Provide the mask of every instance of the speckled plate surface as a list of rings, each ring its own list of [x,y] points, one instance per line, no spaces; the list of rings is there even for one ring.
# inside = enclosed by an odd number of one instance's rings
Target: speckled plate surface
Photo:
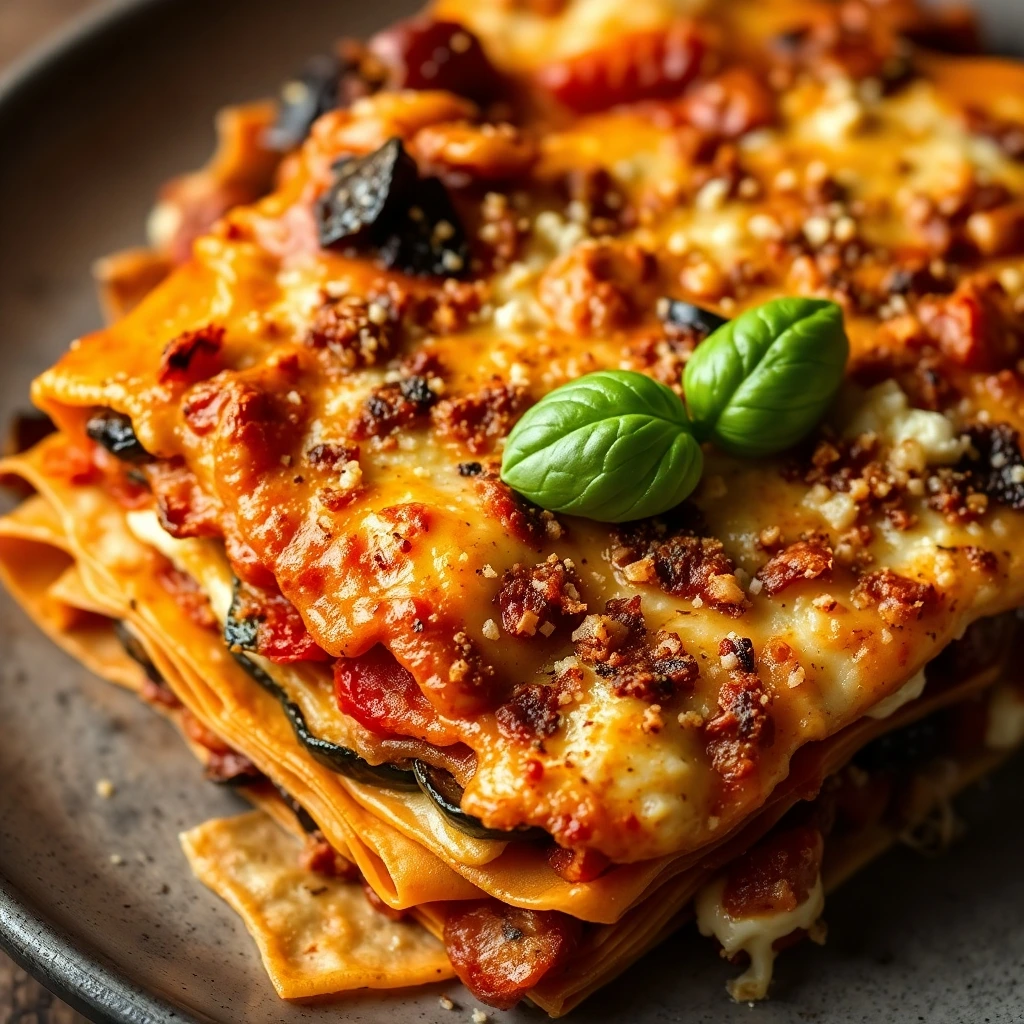
[[[230,793],[207,784],[171,728],[132,697],[89,676],[41,637],[5,594],[0,594],[0,943],[36,976],[98,1022],[242,1022],[355,1021],[396,1024],[466,1020],[476,1003],[454,984],[405,995],[357,995],[316,1008],[284,1004],[276,998],[242,925],[231,911],[191,877],[175,837],[180,830],[242,806]],[[342,32],[365,33],[409,7],[391,0],[371,4],[328,0],[153,0],[122,5],[81,27],[0,87],[0,418],[25,406],[29,381],[76,336],[99,322],[88,271],[92,258],[139,241],[153,191],[168,175],[200,163],[212,145],[211,117],[219,105],[268,93],[300,60]],[[959,801],[969,827],[963,840],[944,857],[929,861],[902,849],[883,858],[828,901],[828,946],[798,948],[780,959],[772,1001],[753,1010],[729,1003],[722,988],[729,971],[706,941],[684,931],[575,1013],[578,1022],[709,1022],[1022,1021],[1024,1016],[1024,766],[1019,760]],[[1024,47],[1024,0],[986,4],[993,37],[1006,49],[1014,38]],[[517,1023],[544,1019],[527,1009],[490,1017]],[[114,781],[117,795],[107,801],[95,795],[101,777]],[[438,1006],[442,990],[459,1004],[454,1013]]]

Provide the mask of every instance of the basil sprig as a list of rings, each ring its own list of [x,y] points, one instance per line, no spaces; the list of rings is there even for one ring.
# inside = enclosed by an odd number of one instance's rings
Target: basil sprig
[[[545,509],[607,522],[620,522],[658,514],[684,500],[698,483],[703,465],[702,451],[691,430],[684,404],[671,389],[640,373],[629,371],[599,371],[582,377],[549,393],[526,413],[511,432],[504,453],[501,476],[506,483]]]
[[[840,307],[830,301],[785,297],[757,307],[718,328],[693,352],[683,376],[687,407],[671,389],[638,372],[610,370],[589,374],[550,392],[521,418],[507,440],[500,477],[511,487],[545,509],[607,522],[620,522],[663,513],[683,501],[696,488],[704,463],[699,441],[708,440],[736,456],[761,457],[782,451],[802,439],[818,423],[842,382],[849,348]]]
[[[842,310],[835,302],[806,298],[781,298],[750,310],[716,330],[705,342],[697,347],[687,364],[683,380],[687,406],[700,439],[712,439],[718,447],[738,456],[759,457],[777,453],[799,442],[819,421],[842,383],[848,352]]]

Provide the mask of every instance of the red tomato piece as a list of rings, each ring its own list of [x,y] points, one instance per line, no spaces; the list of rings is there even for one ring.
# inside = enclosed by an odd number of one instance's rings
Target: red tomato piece
[[[379,735],[426,735],[436,723],[436,713],[411,674],[384,646],[378,645],[358,657],[338,659],[335,664],[335,692],[340,709]]]
[[[730,867],[722,897],[722,906],[728,915],[736,919],[763,916],[791,911],[806,900],[820,873],[824,839],[818,829],[811,826],[803,826],[772,834],[748,852]]]
[[[446,951],[459,978],[479,1000],[500,1009],[510,1009],[550,971],[563,964],[576,947],[582,930],[581,923],[568,915],[555,911],[533,911],[512,907],[492,899],[455,905],[446,918],[444,936]]]
[[[622,104],[681,95],[684,89],[700,72],[706,50],[705,42],[691,22],[677,22],[666,31],[641,32],[616,40],[605,47],[576,55],[544,66],[538,72],[536,78],[541,88],[574,113],[591,113]]]

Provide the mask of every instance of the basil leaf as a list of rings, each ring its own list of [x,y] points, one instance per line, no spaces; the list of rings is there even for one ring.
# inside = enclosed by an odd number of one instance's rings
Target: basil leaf
[[[686,402],[698,437],[713,439],[722,449],[740,456],[765,456],[789,448],[809,433],[823,415],[842,382],[849,348],[840,307],[831,301],[792,297],[779,299],[750,310],[720,328],[696,348],[685,369],[684,384]]]
[[[583,376],[549,393],[520,419],[507,440],[500,477],[511,487],[545,509],[607,522],[620,522],[659,514],[677,505],[692,492],[700,478],[704,459],[681,400],[671,389],[642,374],[629,371],[602,371]]]

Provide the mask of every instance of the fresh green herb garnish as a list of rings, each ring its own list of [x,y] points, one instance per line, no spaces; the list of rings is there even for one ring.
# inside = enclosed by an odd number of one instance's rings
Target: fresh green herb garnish
[[[848,353],[841,308],[830,301],[785,297],[755,308],[719,328],[694,350],[683,377],[688,410],[670,388],[642,374],[629,371],[602,371],[584,376],[549,393],[523,416],[508,438],[500,474],[505,483],[545,509],[607,522],[620,522],[659,514],[682,502],[696,487],[704,464],[699,440],[710,440],[732,454],[754,458],[774,454],[797,443],[817,424],[841,384]]]
[[[632,371],[600,371],[577,379],[549,393],[522,418],[509,435],[500,476],[510,486],[544,508],[607,522],[619,522],[655,515],[679,503],[691,493],[699,480],[703,464],[702,450],[692,434],[684,404],[672,390],[649,377]]]
[[[840,386],[848,354],[841,307],[831,301],[803,298],[781,298],[750,310],[718,329],[696,348],[686,367],[683,380],[686,402],[698,436],[737,456],[756,457],[777,453],[797,443],[818,423]]]

